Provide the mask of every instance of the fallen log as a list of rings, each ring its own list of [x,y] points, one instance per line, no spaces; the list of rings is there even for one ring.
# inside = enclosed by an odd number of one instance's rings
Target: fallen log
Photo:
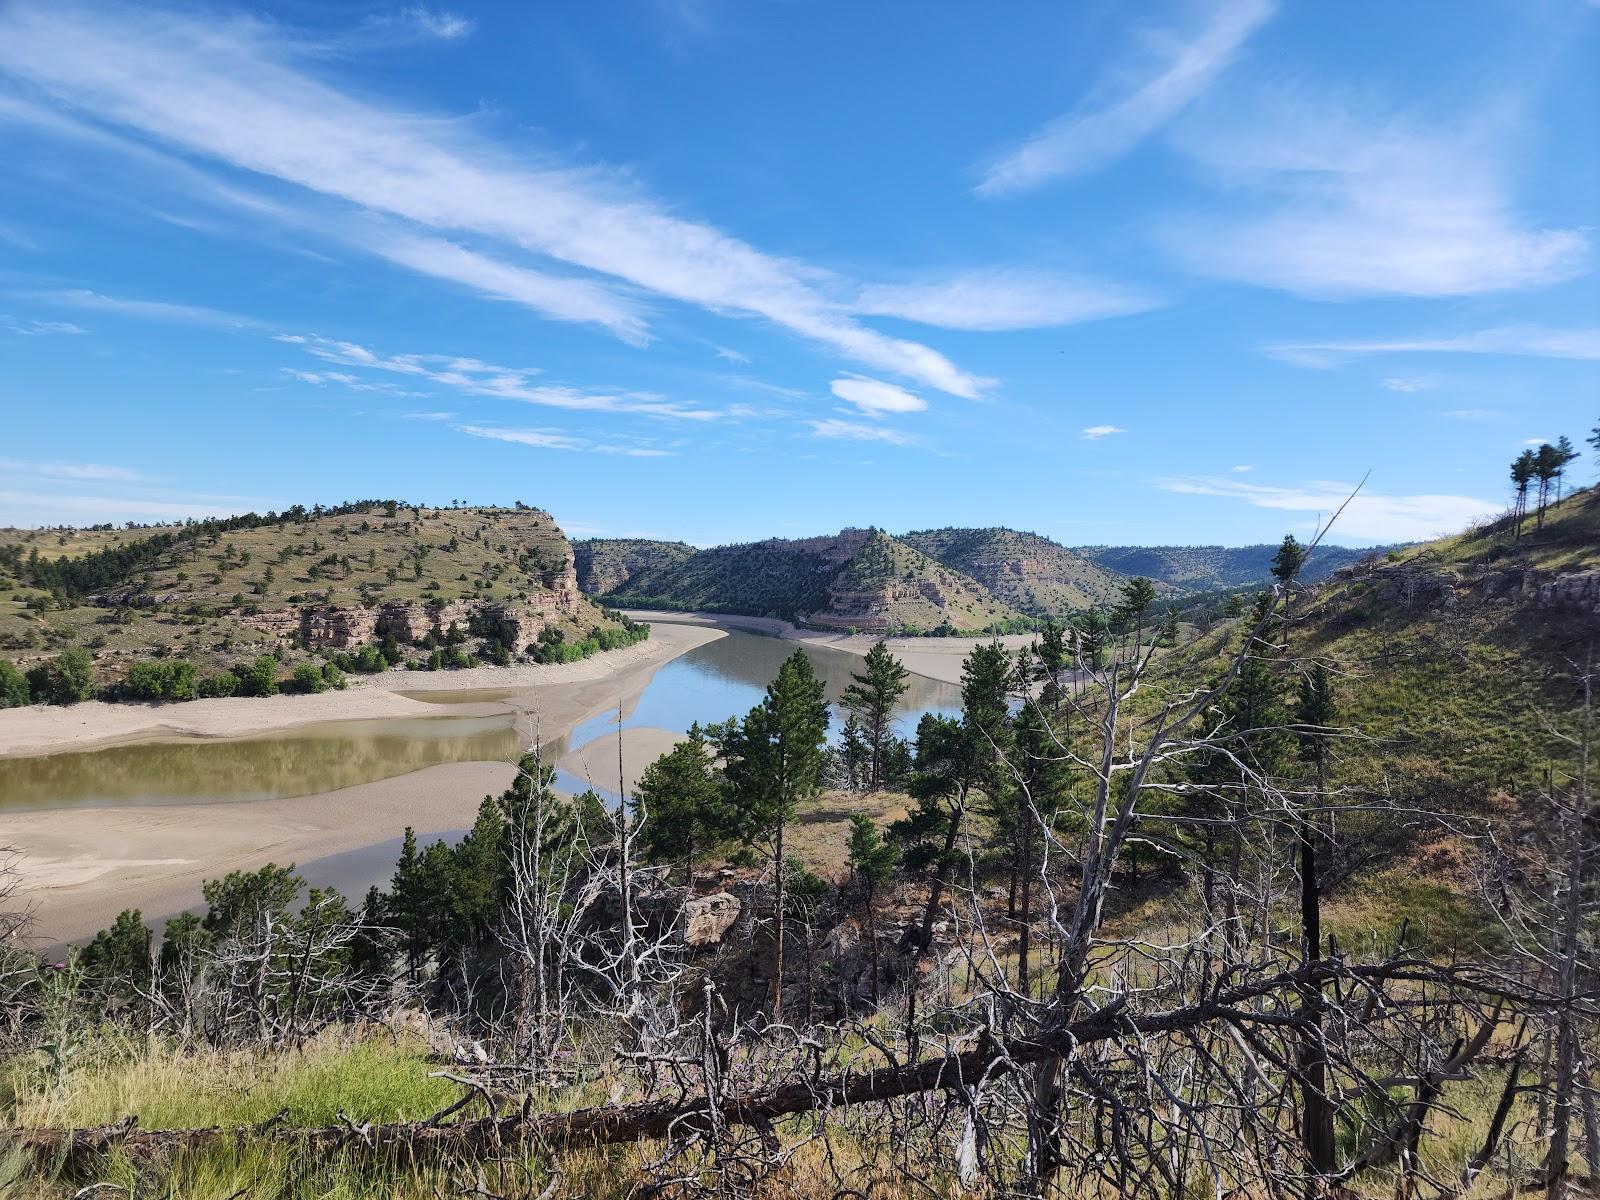
[[[579,1148],[667,1138],[735,1124],[763,1127],[786,1116],[891,1100],[924,1092],[964,1088],[981,1079],[993,1080],[1019,1068],[1078,1047],[1119,1037],[1177,1032],[1215,1021],[1283,1025],[1302,1020],[1287,1012],[1267,1012],[1241,1007],[1259,998],[1331,977],[1407,977],[1427,964],[1414,961],[1364,968],[1325,960],[1217,992],[1194,1004],[1155,1013],[1135,1014],[1120,999],[1053,1032],[1036,1038],[996,1040],[985,1036],[969,1050],[866,1071],[793,1077],[773,1087],[722,1097],[714,1117],[704,1096],[599,1106],[558,1113],[519,1113],[444,1124],[435,1121],[296,1127],[281,1124],[256,1127],[140,1130],[132,1117],[119,1124],[90,1129],[0,1129],[0,1146],[22,1150],[40,1164],[63,1163],[76,1167],[114,1150],[136,1159],[155,1158],[217,1144],[267,1139],[291,1142],[310,1151],[353,1149],[410,1159],[481,1158],[526,1146]]]

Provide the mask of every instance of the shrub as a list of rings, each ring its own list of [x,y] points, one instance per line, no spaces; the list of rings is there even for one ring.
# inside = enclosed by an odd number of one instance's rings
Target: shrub
[[[87,651],[80,647],[70,647],[54,659],[38,665],[28,672],[27,678],[33,698],[37,701],[57,705],[71,705],[93,696],[92,661]]]
[[[322,671],[323,680],[327,687],[337,690],[344,690],[347,686],[345,674],[336,663],[330,662],[323,666]]]
[[[322,671],[313,663],[301,663],[294,668],[292,675],[293,684],[296,690],[307,693],[320,693],[328,687]]]
[[[239,689],[240,683],[238,676],[231,671],[225,670],[206,677],[200,681],[198,689],[200,696],[208,698],[227,697],[235,695]]]
[[[198,694],[198,674],[193,664],[185,660],[176,659],[160,661],[141,661],[131,665],[121,690],[129,698],[152,701],[185,701],[194,699]]]
[[[237,670],[241,694],[248,696],[270,696],[278,693],[278,663],[273,655],[262,655],[247,666]]]
[[[363,646],[354,658],[353,663],[353,669],[358,672],[368,674],[378,673],[383,671],[390,665],[383,652],[378,646],[369,643]]]
[[[31,699],[31,692],[27,678],[10,662],[0,658],[0,708],[20,707],[27,706]]]

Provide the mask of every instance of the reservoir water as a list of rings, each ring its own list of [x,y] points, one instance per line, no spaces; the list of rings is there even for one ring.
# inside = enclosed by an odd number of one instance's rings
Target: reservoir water
[[[152,740],[95,750],[0,760],[0,812],[71,807],[246,801],[313,794],[402,775],[441,763],[514,760],[526,746],[527,722],[510,707],[518,693],[510,690],[478,690],[471,692],[414,694],[439,706],[440,716],[322,723],[264,736],[233,739]],[[675,732],[748,712],[797,643],[737,631],[691,650],[661,667],[635,696],[623,698],[623,727],[651,727]],[[922,712],[952,713],[959,710],[959,688],[912,674],[897,720],[901,732],[909,736]],[[804,647],[835,702],[862,663],[861,657],[823,647]],[[546,748],[557,757],[616,729],[614,710],[588,719]],[[472,716],[450,715],[450,708],[463,703],[491,704],[506,701],[506,712]],[[562,771],[557,782],[561,790],[580,791],[587,783]]]

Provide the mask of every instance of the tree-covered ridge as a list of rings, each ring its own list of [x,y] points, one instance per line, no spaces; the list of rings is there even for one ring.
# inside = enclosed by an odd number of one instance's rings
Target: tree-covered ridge
[[[898,539],[940,562],[977,580],[1001,601],[1029,615],[1039,617],[1060,616],[1072,611],[1115,602],[1126,573],[1109,569],[1041,535],[999,527],[982,528],[945,528],[909,532]]]
[[[1107,570],[1130,576],[1139,576],[1186,591],[1205,592],[1263,584],[1271,579],[1271,561],[1278,548],[1274,543],[1236,547],[1216,545],[1184,546],[1079,546],[1071,552]],[[1344,566],[1387,553],[1393,547],[1355,548],[1321,544],[1306,564],[1303,582],[1318,582]]]
[[[587,594],[604,595],[624,590],[634,576],[681,563],[696,552],[688,543],[633,538],[575,539],[572,543],[579,587]]]
[[[468,610],[497,605],[547,612],[566,642],[576,645],[619,624],[575,589],[572,549],[549,513],[528,506],[423,508],[394,501],[365,501],[208,521],[136,528],[0,530],[0,655],[25,668],[75,645],[93,654],[101,684],[116,680],[131,661],[172,657],[207,666],[233,665],[296,638],[295,614],[316,609],[334,623],[396,605],[458,610],[461,642],[494,632],[468,628]]]
[[[1026,623],[1022,615],[970,578],[948,568],[878,529],[845,529],[837,535],[798,539],[777,539],[698,550],[686,555],[671,549],[673,543],[643,543],[639,549],[625,548],[635,567],[623,583],[604,597],[609,603],[770,617],[831,627],[921,632],[942,628],[967,632]]]

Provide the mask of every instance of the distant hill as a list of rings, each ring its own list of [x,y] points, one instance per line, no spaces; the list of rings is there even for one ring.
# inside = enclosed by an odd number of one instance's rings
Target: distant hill
[[[1270,580],[1271,561],[1279,548],[1275,543],[1237,547],[1214,545],[1190,546],[1075,546],[1073,553],[1106,570],[1125,576],[1140,576],[1186,591],[1209,591],[1245,587]],[[1321,545],[1307,563],[1302,578],[1307,583],[1318,582],[1343,567],[1373,556],[1382,556],[1395,547],[1355,548]]]
[[[694,547],[681,542],[618,538],[614,539],[585,539],[572,541],[578,585],[585,594],[601,595],[626,590],[629,580],[680,564],[695,554]]]
[[[1020,612],[973,579],[938,562],[913,547],[876,529],[846,529],[835,535],[802,539],[782,539],[710,548],[683,555],[675,543],[638,543],[625,550],[580,543],[578,552],[608,566],[587,573],[593,588],[609,575],[623,575],[624,582],[601,594],[612,603],[776,617],[820,627],[884,632],[930,630],[946,624],[963,632],[1024,623]],[[625,570],[613,564],[625,561]]]
[[[98,674],[114,679],[133,658],[181,657],[205,666],[230,664],[277,647],[289,656],[358,647],[391,632],[403,646],[456,623],[470,653],[493,635],[518,654],[550,627],[577,641],[618,625],[578,588],[571,546],[549,513],[534,508],[419,508],[383,500],[194,523],[117,529],[0,529],[0,654],[23,667],[73,644],[91,649]]]
[[[974,578],[999,600],[1033,617],[1057,616],[1096,605],[1114,603],[1126,576],[1040,535],[999,527],[985,528],[947,528],[918,531],[900,535],[899,540],[947,566]]]

